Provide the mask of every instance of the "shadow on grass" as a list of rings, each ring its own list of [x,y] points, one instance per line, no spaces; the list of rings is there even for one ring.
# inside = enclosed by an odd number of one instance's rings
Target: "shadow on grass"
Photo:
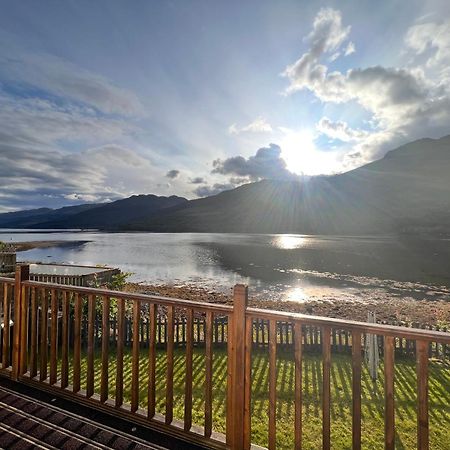
[[[338,449],[350,449],[352,437],[352,362],[350,356],[333,354],[331,370],[331,437],[332,447]],[[416,376],[414,360],[397,358],[395,366],[396,449],[416,448]],[[319,354],[304,354],[302,374],[303,378],[303,448],[314,450],[322,447],[322,360]],[[431,360],[429,367],[429,389],[430,449],[447,449],[450,441],[450,366],[441,362]],[[384,449],[384,381],[383,368],[381,364],[378,381],[372,381],[365,365],[362,371],[362,447],[370,449]],[[294,399],[295,374],[292,354],[280,350],[277,355],[277,448],[293,448],[295,414]],[[261,445],[267,445],[268,415],[268,352],[256,350],[252,356],[252,442]],[[225,433],[226,403],[227,362],[226,349],[214,349],[213,368],[213,423],[215,431]],[[204,397],[205,364],[204,349],[194,349],[193,364],[193,423],[204,426]],[[176,349],[174,355],[174,418],[182,420],[184,415],[185,357],[183,349]],[[157,413],[165,414],[166,376],[167,363],[164,350],[157,350],[156,383]],[[140,392],[139,401],[142,408],[147,408],[148,350],[142,349],[140,355],[139,368]],[[127,348],[124,358],[124,401],[129,402],[131,398],[131,353]],[[109,397],[115,398],[115,386],[116,354],[112,351],[109,358]],[[95,354],[95,392],[100,392],[101,363],[100,353]],[[86,384],[87,359],[83,353],[82,366],[82,389]],[[68,378],[72,380],[72,366]]]

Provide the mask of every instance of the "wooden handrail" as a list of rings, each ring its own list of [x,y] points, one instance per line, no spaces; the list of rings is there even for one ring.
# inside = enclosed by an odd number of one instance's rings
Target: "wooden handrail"
[[[373,323],[369,323],[356,321],[295,313],[281,312],[272,310],[248,308],[246,312],[247,316],[256,319],[273,320],[287,322],[300,322],[306,325],[314,325],[322,327],[327,326],[336,329],[341,329],[351,331],[357,331],[361,333],[367,333],[385,336],[400,337],[413,340],[424,340],[430,342],[436,342],[446,344],[450,344],[450,333],[423,329]]]
[[[56,289],[62,292],[66,292],[77,293],[85,295],[92,295],[100,297],[104,297],[121,298],[125,300],[156,303],[163,306],[175,306],[188,309],[191,308],[202,311],[210,311],[217,313],[230,314],[233,310],[232,306],[203,302],[198,302],[169,297],[146,294],[131,293],[104,289],[86,287],[74,286],[32,281],[27,281],[22,284],[27,287],[43,288],[48,289]]]

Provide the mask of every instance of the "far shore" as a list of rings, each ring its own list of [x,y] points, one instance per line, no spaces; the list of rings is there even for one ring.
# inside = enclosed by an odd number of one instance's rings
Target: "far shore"
[[[77,241],[50,240],[46,240],[44,241],[17,242],[12,243],[18,253],[19,252],[26,251],[34,249],[39,249],[57,247],[72,247],[82,245],[88,242],[83,240]]]

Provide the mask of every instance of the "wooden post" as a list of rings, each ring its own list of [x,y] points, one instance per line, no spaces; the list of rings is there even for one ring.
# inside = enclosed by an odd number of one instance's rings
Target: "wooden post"
[[[242,450],[244,447],[244,429],[245,423],[244,418],[245,402],[245,398],[243,394],[245,391],[245,352],[246,320],[246,311],[248,300],[248,287],[241,284],[234,286],[232,324],[231,335],[231,344],[228,345],[228,357],[230,361],[230,369],[228,391],[229,398],[228,405],[230,409],[229,414],[229,420],[227,426],[227,440],[232,450]]]
[[[14,332],[13,341],[12,364],[12,378],[15,380],[26,371],[27,351],[27,344],[26,340],[27,336],[27,307],[26,302],[25,287],[22,286],[22,282],[29,279],[29,265],[23,264],[16,265],[15,278],[14,303]]]

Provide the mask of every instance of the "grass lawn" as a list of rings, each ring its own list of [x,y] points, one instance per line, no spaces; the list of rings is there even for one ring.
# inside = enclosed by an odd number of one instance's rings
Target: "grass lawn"
[[[331,372],[331,411],[332,449],[351,449],[351,382],[351,356],[333,354]],[[416,385],[415,360],[398,358],[395,365],[396,449],[416,449]],[[450,365],[437,361],[430,361],[429,401],[430,405],[430,449],[450,449]],[[321,448],[321,392],[322,372],[320,355],[305,354],[303,362],[303,417],[304,449],[316,450]],[[373,383],[364,365],[362,375],[362,429],[363,449],[384,449],[384,391],[382,367],[379,380]],[[277,358],[277,448],[293,448],[294,398],[294,365],[291,354],[279,352]],[[252,442],[265,446],[267,442],[268,418],[268,354],[264,351],[253,351]],[[227,358],[225,349],[214,349],[213,418],[215,431],[225,432],[226,396],[226,378]],[[203,426],[204,390],[204,358],[202,349],[194,349],[193,422]],[[178,348],[175,352],[174,371],[174,417],[182,421],[184,413],[184,384],[185,364],[184,351]],[[157,355],[157,411],[164,415],[165,393],[165,375],[166,367],[165,354],[162,349]],[[147,350],[142,350],[140,360],[140,407],[147,408]],[[131,355],[127,351],[124,360],[124,400],[130,401],[131,369]],[[111,353],[109,365],[110,381],[110,396],[114,398],[115,386],[115,354]],[[95,391],[99,393],[101,363],[99,353],[95,360]],[[86,379],[86,358],[82,363],[82,380]]]

